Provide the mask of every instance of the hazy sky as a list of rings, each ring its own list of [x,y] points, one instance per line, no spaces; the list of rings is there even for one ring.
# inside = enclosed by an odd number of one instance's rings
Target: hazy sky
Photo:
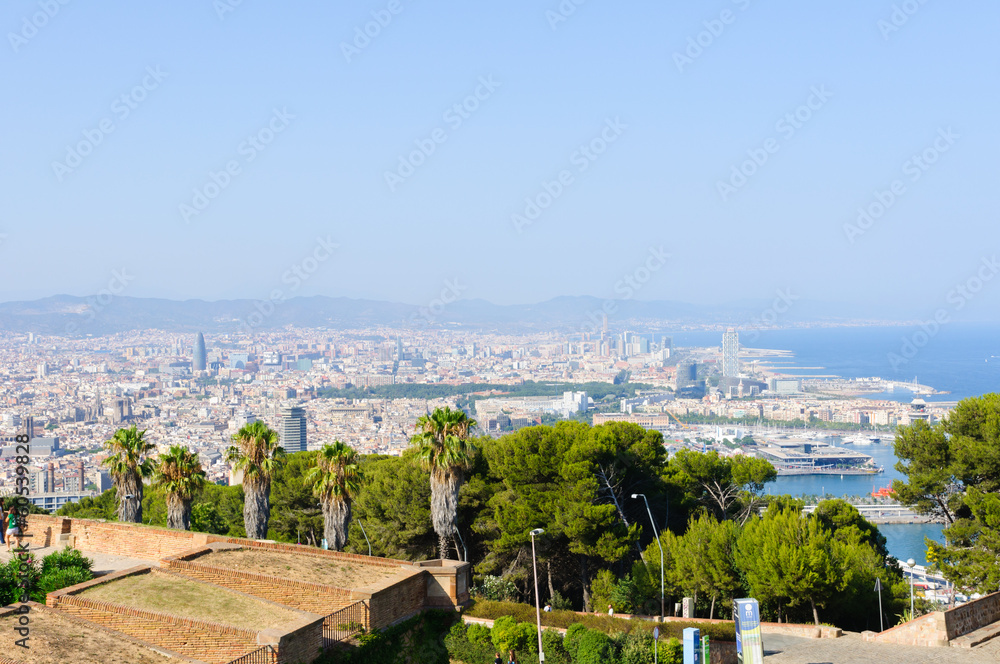
[[[0,301],[97,292],[124,269],[126,295],[177,298],[265,298],[271,290],[426,303],[456,282],[462,295],[504,303],[538,302],[557,295],[624,296],[624,275],[638,279],[633,297],[711,303],[770,297],[780,288],[810,299],[901,305],[919,312],[954,306],[954,288],[972,278],[966,309],[992,316],[1000,302],[1000,281],[982,261],[997,254],[999,6],[996,2],[717,0],[697,3],[591,0],[432,2],[385,0],[346,3],[189,0],[157,3],[7,0],[2,6],[0,176],[4,202],[0,224]],[[885,213],[858,225],[858,207]]]

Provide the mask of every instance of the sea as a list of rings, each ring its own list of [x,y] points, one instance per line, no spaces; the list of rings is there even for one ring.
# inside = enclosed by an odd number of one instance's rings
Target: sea
[[[846,378],[880,377],[897,381],[916,382],[947,393],[921,397],[927,401],[954,401],[1000,390],[1000,325],[950,323],[941,326],[934,335],[926,335],[919,326],[885,326],[803,328],[741,332],[740,343],[746,347],[792,351],[793,357],[781,370],[792,375],[835,375]],[[768,493],[801,495],[864,496],[902,476],[894,467],[897,462],[892,446],[893,438],[887,435],[880,444],[854,447],[872,456],[886,471],[874,476],[839,476],[835,475],[783,476],[768,487]],[[942,524],[881,524],[878,529],[886,536],[889,553],[902,561],[912,557],[919,564],[927,564],[925,538],[943,542]],[[655,336],[671,335],[674,347],[695,346],[720,346],[722,333],[711,331],[672,332],[665,329]],[[916,396],[909,391],[897,389],[892,392],[867,396],[874,399],[908,402]]]

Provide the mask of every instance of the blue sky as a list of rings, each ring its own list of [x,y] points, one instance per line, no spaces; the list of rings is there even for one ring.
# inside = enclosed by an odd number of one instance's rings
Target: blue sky
[[[1000,42],[996,38],[1000,5],[978,2],[848,0],[816,2],[733,0],[692,3],[586,1],[558,22],[560,2],[266,2],[246,0],[222,13],[223,0],[156,3],[10,0],[1,9],[0,83],[3,87],[0,177],[5,195],[0,225],[0,301],[97,292],[122,268],[130,275],[125,294],[179,299],[266,298],[293,266],[306,271],[294,294],[360,297],[426,304],[457,278],[464,296],[504,303],[538,302],[559,295],[615,296],[615,284],[660,250],[670,258],[634,291],[634,297],[713,304],[772,297],[777,289],[790,289],[802,298],[884,306],[930,316],[957,285],[984,278],[965,309],[980,318],[996,316],[1000,284],[979,267],[996,252]],[[857,226],[858,207],[878,209],[880,194],[887,209],[865,227]],[[526,198],[545,203],[547,181],[551,202],[526,224]],[[67,149],[97,143],[67,171]],[[357,33],[381,16],[376,36],[354,44]],[[422,143],[430,154],[413,156],[413,173],[399,166]],[[214,196],[198,214],[190,214],[206,186]],[[927,151],[935,162],[918,167],[907,161]],[[334,252],[318,251],[317,238],[339,245]],[[601,153],[588,158],[579,149],[592,143]],[[465,102],[464,118],[449,109]]]

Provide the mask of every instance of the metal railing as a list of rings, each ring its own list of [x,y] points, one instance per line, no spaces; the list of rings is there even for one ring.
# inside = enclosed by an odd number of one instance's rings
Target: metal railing
[[[366,632],[369,627],[369,606],[365,600],[361,600],[347,606],[340,610],[325,617],[323,624],[323,648],[326,649],[339,642],[344,641],[356,634]]]
[[[265,645],[258,649],[248,653],[228,663],[230,664],[277,664],[277,653],[271,645]]]

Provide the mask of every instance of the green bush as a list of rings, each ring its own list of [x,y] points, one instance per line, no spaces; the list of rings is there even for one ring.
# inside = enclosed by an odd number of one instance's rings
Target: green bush
[[[580,623],[576,623],[569,626],[565,635],[564,642],[564,648],[575,662],[576,661],[580,640],[587,630],[586,626]]]
[[[621,646],[619,658],[620,664],[653,664],[654,660],[653,638],[646,634],[633,633],[624,636],[621,642]]]
[[[77,568],[68,568],[66,569],[55,569],[47,574],[43,574],[32,591],[31,596],[34,601],[45,604],[47,593],[90,580],[94,577],[90,571]]]
[[[37,586],[40,578],[40,571],[34,554],[27,553],[23,554],[16,554],[5,564],[0,565],[0,605],[5,606],[23,601],[22,584],[26,584],[29,591]],[[24,561],[19,559],[23,555]]]
[[[62,551],[58,551],[48,555],[42,561],[41,574],[44,576],[58,570],[65,570],[74,569],[89,573],[91,572],[93,564],[93,560],[87,558],[78,550],[66,546]]]
[[[519,622],[509,616],[504,616],[494,621],[491,637],[494,647],[504,653],[513,650],[518,653],[533,652],[537,653],[537,632],[534,624]]]
[[[564,645],[563,635],[555,630],[547,629],[543,629],[542,636],[543,649],[545,654],[545,659],[547,664],[571,664],[571,658]]]
[[[491,630],[484,625],[472,623],[465,627],[465,638],[471,643],[480,645],[488,649],[493,647],[491,636]]]
[[[597,574],[591,583],[590,594],[591,592],[591,607],[600,612],[605,613],[608,605],[612,603],[612,595],[615,589],[616,581],[614,574],[610,570],[602,569]]]
[[[475,585],[470,591],[470,595],[474,598],[478,598],[496,601],[516,601],[518,594],[516,587],[512,581],[495,576],[488,575],[481,578],[479,585]]]
[[[567,598],[561,595],[558,591],[554,591],[549,603],[553,610],[572,610],[572,602]]]
[[[541,612],[541,620],[544,627],[567,628],[574,623],[581,623],[585,626],[609,634],[620,632],[626,634],[634,632],[651,633],[657,624],[651,621],[636,619],[631,620],[610,617],[606,613],[596,614],[584,614],[571,611]],[[503,616],[510,616],[519,622],[534,623],[536,619],[535,614],[535,607],[527,604],[481,600],[476,600],[466,612],[468,616],[494,620]],[[660,625],[661,638],[675,637],[681,639],[685,627],[695,627],[714,641],[735,642],[734,628],[732,622],[720,623],[712,623],[696,620],[667,622]]]
[[[681,664],[683,660],[683,644],[678,638],[672,637],[667,640],[661,652],[660,660],[668,664]]]
[[[605,633],[595,630],[587,629],[580,639],[575,660],[577,664],[604,664],[615,660],[611,639]]]

